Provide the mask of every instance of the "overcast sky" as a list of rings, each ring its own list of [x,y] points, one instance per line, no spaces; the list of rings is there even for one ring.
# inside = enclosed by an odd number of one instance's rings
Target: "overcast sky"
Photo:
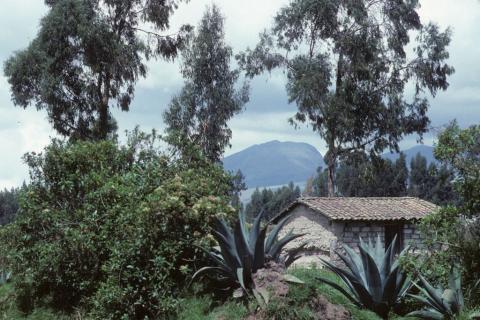
[[[421,6],[420,13],[423,22],[435,21],[443,28],[450,26],[453,31],[449,63],[455,67],[456,73],[451,77],[449,91],[439,93],[436,98],[430,100],[431,106],[429,113],[433,127],[439,127],[456,118],[463,127],[480,121],[480,0],[420,0]],[[324,143],[307,127],[296,130],[287,123],[287,119],[296,111],[295,105],[288,105],[284,87],[284,75],[278,72],[272,75],[257,78],[253,81],[250,100],[244,112],[233,119],[229,124],[233,131],[232,148],[225,153],[231,154],[251,145],[273,140],[307,142],[318,148],[321,153],[325,152]],[[0,82],[0,188],[17,186],[28,177],[27,169],[21,160],[22,154],[32,151],[40,152],[54,134],[44,112],[37,112],[34,107],[26,110],[13,106],[8,84],[1,71]],[[149,65],[149,76],[137,83],[135,99],[128,113],[114,112],[121,131],[130,130],[138,123],[143,130],[157,129],[163,132],[162,114],[171,98],[182,85],[178,64],[152,60]],[[288,0],[216,0],[226,18],[226,40],[238,52],[255,45],[258,39],[258,33],[270,25],[275,13]],[[47,9],[41,0],[3,0],[0,12],[0,53],[1,65],[16,50],[24,49],[35,36],[41,18]],[[212,0],[191,0],[189,4],[181,6],[174,16],[172,22],[172,29],[183,23],[197,24],[207,4],[211,4]],[[407,148],[417,143],[415,136],[405,138],[402,147]],[[431,146],[434,142],[434,135],[428,135],[423,141]]]

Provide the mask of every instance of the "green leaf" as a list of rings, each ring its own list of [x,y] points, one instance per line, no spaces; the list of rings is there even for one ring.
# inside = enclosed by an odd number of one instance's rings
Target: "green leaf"
[[[262,309],[266,307],[266,303],[262,295],[254,288],[253,290],[252,288],[252,292],[256,299],[259,305]]]
[[[291,283],[304,284],[304,281],[301,280],[294,276],[290,274],[287,274],[283,275],[283,280],[284,280]]]

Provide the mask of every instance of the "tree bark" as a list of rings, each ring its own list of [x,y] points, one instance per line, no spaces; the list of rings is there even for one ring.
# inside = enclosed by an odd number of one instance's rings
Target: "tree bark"
[[[336,128],[334,124],[330,129],[330,136],[327,140],[327,144],[329,149],[327,155],[328,178],[327,185],[328,193],[328,197],[336,197],[336,165],[338,154],[338,149],[335,144],[336,138]],[[339,58],[337,64],[336,81],[335,96],[339,97],[341,94],[340,90],[342,85],[343,67],[343,53],[340,48]]]
[[[104,84],[104,90],[101,101],[99,107],[98,137],[97,138],[101,140],[107,139],[109,132],[109,106],[110,82],[110,78],[107,74]]]
[[[327,183],[328,193],[328,197],[335,197],[336,195],[335,190],[336,184],[335,180],[336,168],[336,156],[332,154],[331,153],[328,157],[327,161],[328,171],[328,179]]]

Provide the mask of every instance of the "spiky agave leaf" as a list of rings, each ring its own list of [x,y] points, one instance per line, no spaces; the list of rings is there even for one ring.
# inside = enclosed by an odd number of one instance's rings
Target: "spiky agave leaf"
[[[409,313],[409,315],[427,319],[437,319],[454,318],[460,314],[464,307],[464,300],[461,285],[461,279],[459,271],[454,267],[451,271],[450,275],[449,288],[444,290],[441,286],[435,287],[431,284],[421,275],[419,277],[420,285],[416,284],[423,296],[417,295],[409,295],[424,304],[424,309]],[[437,318],[433,318],[434,315]]]
[[[288,243],[297,238],[304,236],[306,234],[293,234],[293,230],[289,230],[291,231],[284,237],[277,241],[276,241],[271,245],[270,250],[267,251],[267,255],[274,261],[278,261],[282,250]]]
[[[250,229],[246,224],[244,214],[240,212],[239,217],[234,226],[233,230],[222,220],[216,221],[212,231],[212,234],[218,243],[220,249],[212,248],[208,254],[215,266],[203,267],[195,273],[192,280],[210,272],[217,276],[217,280],[223,280],[228,284],[235,284],[240,287],[246,292],[252,292],[253,286],[253,275],[256,271],[265,267],[267,261],[272,259],[278,262],[285,262],[289,264],[298,258],[298,254],[304,246],[303,244],[298,250],[293,250],[285,256],[281,256],[280,254],[285,245],[294,239],[303,235],[296,235],[291,232],[286,236],[279,240],[277,239],[280,231],[289,219],[287,218],[283,219],[278,225],[276,225],[267,237],[268,222],[262,229],[261,222],[264,213],[260,213],[254,220]]]
[[[361,238],[358,253],[348,246],[344,244],[345,254],[337,253],[341,260],[346,264],[347,270],[338,267],[328,261],[322,260],[326,268],[337,274],[347,288],[347,290],[333,282],[323,278],[316,278],[319,280],[333,287],[338,290],[354,303],[359,306],[370,309],[382,317],[386,317],[391,309],[395,306],[406,293],[410,285],[411,281],[400,269],[398,261],[395,257],[395,253],[396,237],[389,246],[386,251],[378,235],[375,246],[370,239],[367,244]]]

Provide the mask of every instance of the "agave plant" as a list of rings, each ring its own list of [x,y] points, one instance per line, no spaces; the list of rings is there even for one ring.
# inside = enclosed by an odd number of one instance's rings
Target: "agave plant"
[[[386,251],[379,237],[377,237],[375,247],[370,239],[367,245],[360,237],[359,254],[347,245],[343,246],[346,252],[346,255],[337,252],[337,254],[345,264],[348,270],[337,267],[333,263],[323,260],[322,261],[328,269],[337,274],[348,289],[345,289],[336,283],[324,278],[316,278],[319,280],[331,286],[339,291],[358,307],[369,309],[376,313],[383,318],[387,318],[388,314],[393,307],[399,303],[411,286],[411,282],[409,278],[400,268],[398,258],[395,257],[396,236]]]
[[[454,319],[461,314],[464,308],[464,299],[461,284],[461,275],[457,268],[452,268],[449,281],[449,288],[445,289],[441,286],[437,287],[432,286],[423,276],[419,276],[420,285],[415,284],[423,295],[409,295],[424,304],[424,309],[412,312],[408,315],[426,319]],[[472,313],[471,318],[475,317]]]
[[[288,217],[279,222],[271,231],[267,237],[267,230],[270,223],[261,227],[261,221],[264,213],[260,213],[254,220],[251,228],[248,227],[243,213],[239,213],[239,217],[234,226],[233,230],[222,220],[217,220],[212,232],[214,237],[220,246],[212,249],[208,254],[215,265],[201,268],[193,275],[192,280],[196,279],[201,275],[207,273],[213,273],[222,284],[226,288],[234,289],[240,287],[242,290],[236,290],[234,294],[237,296],[252,292],[256,295],[259,293],[254,290],[253,274],[258,270],[266,267],[267,263],[271,261],[283,264],[286,268],[299,257],[299,252],[303,249],[303,245],[282,255],[282,250],[288,243],[305,234],[295,234],[291,231],[285,236],[279,240],[278,236],[280,231],[288,221]],[[286,276],[286,280],[298,281],[290,276]]]

